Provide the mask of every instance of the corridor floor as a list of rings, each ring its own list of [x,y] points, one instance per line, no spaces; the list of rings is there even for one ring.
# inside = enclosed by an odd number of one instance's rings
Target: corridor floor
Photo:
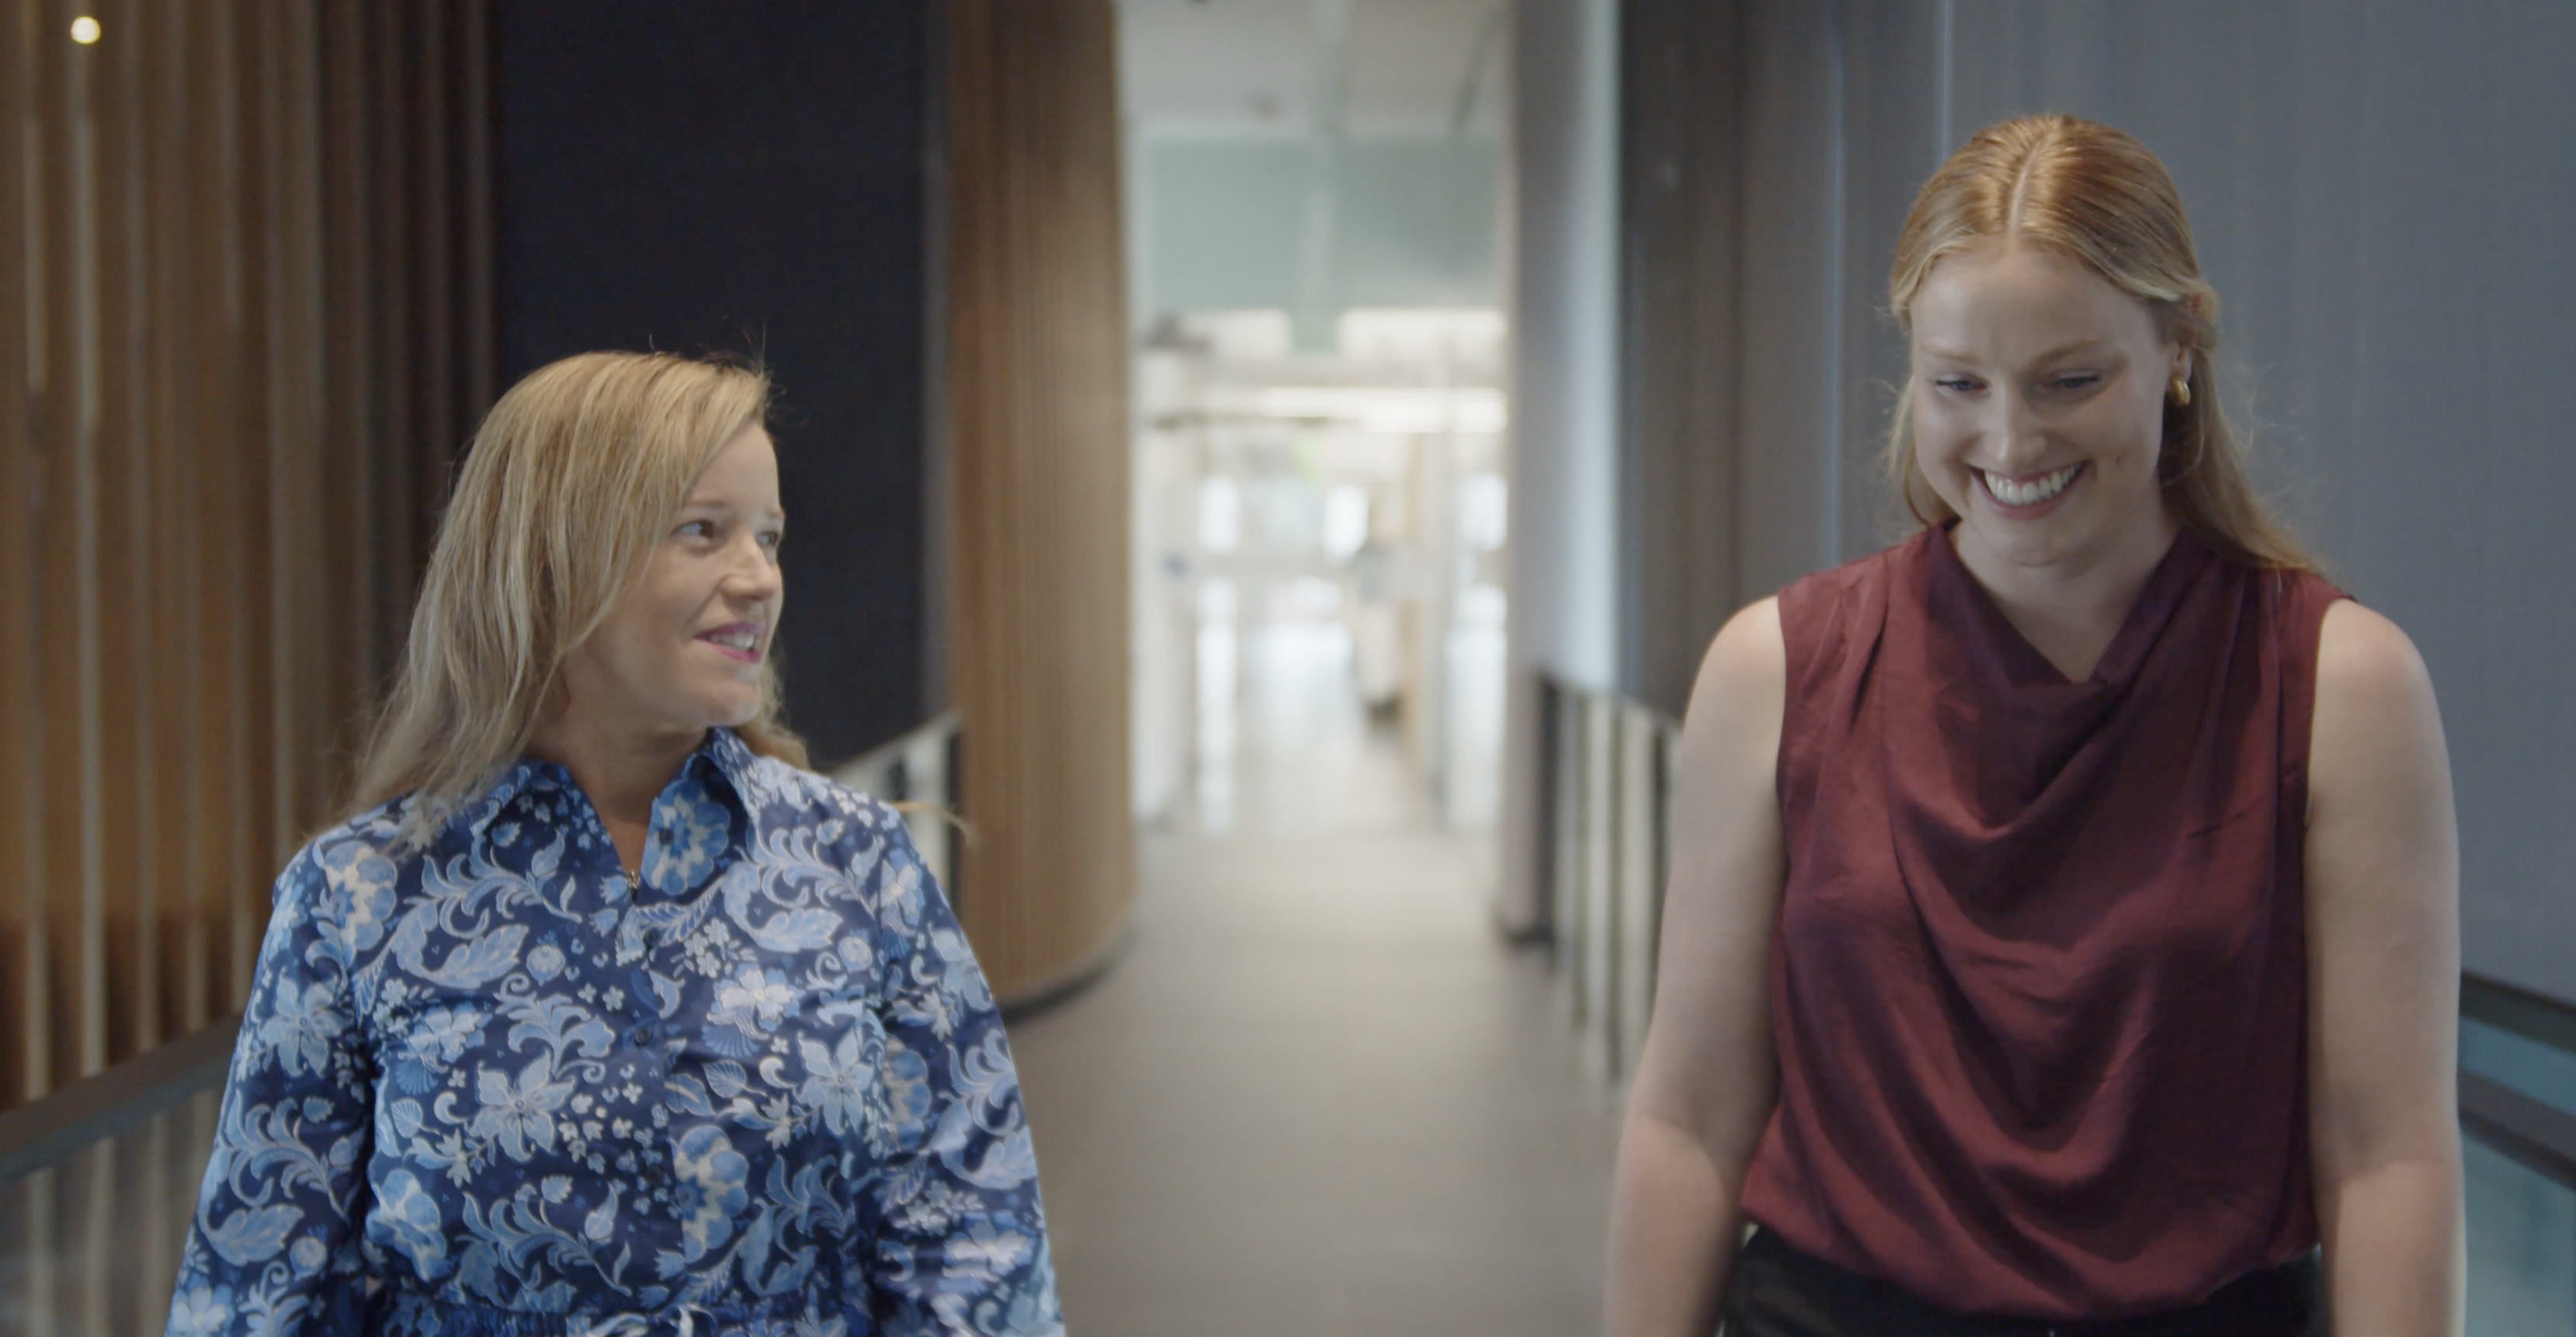
[[[1601,1245],[1615,1137],[1615,1100],[1587,1078],[1540,955],[1506,948],[1487,919],[1490,838],[1430,825],[1392,735],[1366,729],[1329,680],[1263,673],[1310,668],[1245,646],[1246,712],[1224,831],[1190,819],[1141,838],[1140,936],[1115,970],[1074,999],[1012,1027],[1034,1132],[1069,1331],[1099,1337],[1243,1337],[1447,1333],[1560,1337],[1597,1327]]]

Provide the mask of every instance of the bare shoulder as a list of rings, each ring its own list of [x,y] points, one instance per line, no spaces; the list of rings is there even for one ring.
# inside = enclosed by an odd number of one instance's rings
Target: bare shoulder
[[[1741,720],[1749,710],[1755,720],[1766,714],[1776,722],[1786,677],[1786,649],[1776,596],[1766,597],[1738,611],[1719,630],[1705,654],[1694,685],[1689,714],[1694,725],[1707,717]]]
[[[1679,812],[1745,812],[1745,804],[1762,802],[1770,793],[1784,714],[1786,654],[1776,598],[1765,598],[1735,613],[1713,638],[1696,677],[1676,758],[1675,785]]]
[[[2347,598],[2333,603],[2325,614],[2319,640],[2317,689],[2321,705],[2329,694],[2356,703],[2392,704],[2419,696],[2424,706],[2432,704],[2432,686],[2429,673],[2413,641],[2390,618]]]
[[[2431,676],[2413,641],[2390,618],[2346,599],[2329,606],[2320,632],[2310,753],[2310,825],[2344,812],[2385,817],[2390,806],[2419,806],[2438,796],[2447,807],[2449,782],[2447,754]]]
[[[2397,761],[2429,740],[2439,747],[2439,717],[2430,673],[2412,640],[2390,618],[2350,600],[2340,600],[2328,607],[2319,636],[2311,758],[2316,783],[2329,785],[2351,777],[2351,766],[2376,760]]]

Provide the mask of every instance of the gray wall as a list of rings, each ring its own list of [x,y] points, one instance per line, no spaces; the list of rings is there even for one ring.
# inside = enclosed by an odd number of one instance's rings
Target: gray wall
[[[1627,343],[1622,491],[1634,530],[1622,546],[1622,681],[1633,693],[1678,710],[1700,650],[1726,612],[1808,570],[1878,547],[1891,519],[1873,464],[1904,352],[1882,308],[1887,261],[1908,200],[1945,151],[1985,122],[2028,111],[2061,110],[2122,125],[2166,159],[2191,211],[2204,269],[2218,291],[2233,412],[2252,432],[2259,476],[2348,590],[2406,627],[2431,663],[2448,727],[2461,815],[2467,964],[2478,973],[2576,1000],[2576,618],[2566,580],[2576,516],[2576,453],[2563,445],[2563,386],[2576,345],[2576,155],[2563,146],[2576,117],[2576,7],[2451,0],[2279,3],[2071,0],[1626,1],[1623,258]]]
[[[1619,671],[1619,395],[1618,0],[1515,0],[1509,311],[1513,337],[1507,685],[1498,916],[1516,933],[1540,927],[1536,814],[1540,674],[1600,690],[1617,686]]]

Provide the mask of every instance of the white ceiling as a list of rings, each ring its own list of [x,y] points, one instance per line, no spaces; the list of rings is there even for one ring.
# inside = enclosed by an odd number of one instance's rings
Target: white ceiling
[[[1507,31],[1482,40],[1508,9],[1510,0],[1117,0],[1124,112],[1150,134],[1308,134],[1317,123],[1318,59],[1335,6],[1348,13],[1343,126],[1353,136],[1448,134],[1473,65],[1478,82],[1469,132],[1491,136],[1500,124],[1508,70]]]

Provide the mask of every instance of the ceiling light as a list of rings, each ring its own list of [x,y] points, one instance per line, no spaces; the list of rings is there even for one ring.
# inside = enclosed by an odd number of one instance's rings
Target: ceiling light
[[[96,18],[84,15],[74,19],[70,28],[70,36],[74,42],[84,45],[95,44],[101,37],[101,26]]]

